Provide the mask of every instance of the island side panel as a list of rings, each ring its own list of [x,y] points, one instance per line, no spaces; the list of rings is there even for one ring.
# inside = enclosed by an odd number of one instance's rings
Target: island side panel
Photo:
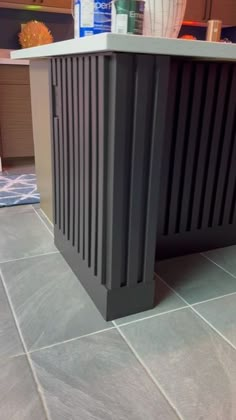
[[[105,318],[109,320],[152,308],[154,304],[155,287],[154,272],[157,218],[159,202],[158,197],[164,139],[164,129],[167,95],[169,80],[169,58],[165,57],[131,54],[121,54],[93,55],[67,57],[62,60],[72,60],[73,71],[68,76],[73,78],[72,83],[65,84],[61,77],[61,58],[51,59],[53,74],[53,97],[54,135],[53,148],[54,152],[54,179],[56,186],[54,191],[55,215],[55,243]],[[73,211],[67,212],[68,216],[73,215],[73,220],[68,220],[69,226],[72,222],[78,239],[74,242],[60,223],[60,215],[68,205],[65,200],[68,195],[67,186],[71,192],[71,184],[74,190],[84,192],[79,194],[80,199],[70,200],[70,205],[74,206]],[[70,97],[64,86],[77,88],[78,101],[74,102],[77,94],[73,91],[73,130],[65,126],[66,121],[72,122],[64,115],[69,110],[60,105],[60,97]],[[76,170],[76,178],[70,169],[67,173],[68,178],[66,183],[57,175],[65,170],[59,166],[61,161],[67,169],[71,166],[68,160],[71,155],[70,147],[76,152],[73,163]],[[80,223],[81,209],[90,211],[83,217],[84,223]],[[57,155],[64,151],[63,160]],[[81,74],[85,84],[80,83]],[[92,124],[88,128],[88,120]],[[86,244],[86,254],[83,248]],[[85,97],[86,91],[89,97]]]
[[[235,163],[236,137],[236,98],[235,94],[236,80],[236,63],[179,58],[171,58],[171,75],[168,96],[167,115],[165,134],[165,145],[163,159],[165,163],[161,176],[162,180],[160,198],[160,207],[158,215],[157,246],[156,253],[157,260],[236,244],[236,167]]]

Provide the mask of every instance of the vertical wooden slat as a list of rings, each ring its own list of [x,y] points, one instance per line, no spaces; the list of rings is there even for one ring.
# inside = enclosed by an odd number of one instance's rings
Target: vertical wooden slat
[[[169,204],[170,208],[169,219],[169,225],[168,234],[175,234],[177,226],[178,200],[179,202],[180,187],[182,166],[184,165],[183,156],[184,158],[184,148],[185,144],[186,128],[188,121],[186,117],[188,114],[190,88],[191,74],[192,64],[188,62],[184,64],[182,71],[181,89],[180,100],[178,104],[179,110],[179,116],[177,126],[177,130],[175,134],[175,154],[173,164],[174,165],[173,172],[172,186],[170,203]]]
[[[62,96],[62,59],[56,59],[57,64],[58,76],[58,97],[59,131],[59,159],[60,165],[59,163],[60,169],[60,208],[59,227],[62,231],[65,235],[65,187],[64,180],[65,182],[64,174],[65,170],[64,163],[64,152],[63,129],[63,119]]]
[[[91,247],[90,243],[91,221],[91,116],[90,107],[91,103],[90,82],[91,77],[90,74],[90,57],[86,55],[84,63],[84,125],[85,133],[84,131],[85,156],[84,164],[85,166],[85,184],[84,182],[85,190],[85,197],[84,195],[85,203],[84,209],[85,213],[85,259],[89,267],[91,266]]]
[[[236,173],[235,175],[234,186],[234,190],[232,198],[231,209],[230,220],[230,224],[236,225]]]
[[[59,203],[59,168],[60,170],[59,163],[59,146],[58,148],[59,140],[59,133],[58,110],[58,106],[57,83],[57,75],[56,60],[52,59],[50,62],[51,74],[51,84],[52,89],[51,93],[52,97],[52,104],[53,126],[53,135],[52,154],[53,166],[52,164],[53,178],[53,221],[55,225],[59,225],[59,210],[60,212]],[[54,121],[56,117],[57,121]]]
[[[69,147],[68,130],[67,111],[68,113],[67,106],[67,93],[68,95],[67,88],[67,58],[62,58],[62,107],[63,113],[62,111],[63,123],[63,134],[64,152],[63,156],[64,162],[64,183],[65,217],[65,234],[67,239],[69,240],[69,222],[70,224],[69,218],[70,196],[69,173]]]
[[[128,249],[127,270],[127,282],[130,287],[142,281],[143,267],[144,241],[145,226],[143,221],[145,220],[145,204],[147,200],[148,174],[148,159],[150,151],[150,143],[151,133],[150,129],[153,97],[153,90],[154,70],[155,60],[153,56],[145,56],[139,55],[137,59],[136,77],[134,97],[134,114],[133,143],[132,148],[130,200],[129,219]]]
[[[79,56],[79,93],[80,91],[79,100],[79,109],[80,115],[79,122],[80,120],[79,129],[79,144],[80,156],[79,154],[80,160],[80,250],[81,256],[84,260],[85,255],[84,250],[84,230],[85,226],[84,221],[84,58]]]
[[[128,201],[129,195],[128,184],[130,167],[129,166],[131,140],[132,108],[133,94],[132,89],[134,70],[134,64],[132,55],[121,54],[117,54],[111,58],[110,79],[110,92],[109,113],[107,117],[109,121],[108,154],[107,160],[108,164],[107,183],[108,181],[108,194],[107,225],[109,229],[107,233],[107,261],[106,284],[107,288],[118,288],[127,281],[126,274],[127,242],[128,220]]]
[[[227,178],[227,182],[225,185],[225,190],[223,203],[222,203],[220,223],[224,225],[226,225],[230,223],[230,215],[232,203],[232,198],[234,193],[235,175],[236,150],[236,124],[234,124],[233,135],[232,134],[233,146],[232,153],[230,162],[229,163],[229,173]],[[235,116],[236,118],[236,113]]]
[[[218,181],[215,201],[214,206],[213,220],[212,225],[217,226],[221,223],[220,218],[220,213],[222,205],[225,201],[224,193],[225,187],[228,183],[228,179],[230,164],[232,156],[233,143],[234,141],[233,135],[233,131],[235,126],[236,116],[236,94],[235,96],[236,88],[236,72],[234,69],[230,96],[227,108],[227,114],[225,122],[225,133],[223,143],[223,148],[219,167],[218,169],[219,173],[219,177]]]
[[[201,203],[201,198],[205,188],[205,173],[204,169],[206,169],[208,163],[207,160],[207,150],[209,146],[209,138],[211,127],[212,117],[214,113],[214,109],[216,96],[216,89],[217,71],[218,69],[217,64],[214,63],[209,65],[210,67],[208,71],[207,80],[207,86],[204,107],[203,105],[202,113],[203,117],[202,128],[199,140],[200,144],[198,160],[196,170],[195,181],[195,185],[193,185],[194,193],[190,228],[192,230],[199,228],[199,219]]]
[[[205,92],[203,91],[204,83],[204,66],[202,63],[198,63],[195,68],[195,80],[192,95],[193,93],[193,103],[191,115],[190,120],[190,127],[189,132],[188,141],[186,145],[187,150],[186,157],[186,163],[185,176],[183,182],[183,190],[181,211],[180,218],[180,232],[184,233],[187,229],[187,224],[189,211],[191,204],[190,199],[192,192],[192,185],[194,173],[194,167],[197,154],[197,145],[202,116],[201,110],[202,96]]]
[[[105,268],[106,264],[106,233],[105,229],[106,217],[107,192],[105,186],[105,179],[107,182],[107,166],[106,168],[107,160],[108,134],[107,130],[108,124],[107,125],[108,105],[108,83],[107,83],[109,71],[109,65],[110,57],[98,56],[98,111],[99,109],[98,118],[98,163],[99,161],[98,170],[98,228],[97,235],[98,239],[97,260],[97,274],[100,284],[106,284],[106,272]]]
[[[75,242],[74,237],[74,214],[75,184],[75,175],[74,154],[75,156],[74,149],[74,138],[73,119],[77,118],[74,114],[73,97],[73,93],[74,87],[73,83],[72,62],[72,58],[68,56],[67,61],[67,109],[68,137],[68,146],[69,144],[68,156],[69,160],[68,165],[68,174],[69,196],[69,207],[68,211],[69,225],[68,227],[69,231],[69,238],[73,247]]]
[[[174,116],[175,116],[179,100],[178,83],[177,84],[178,76],[178,70],[179,66],[177,62],[173,60],[170,70],[170,77],[168,91],[168,124],[166,124],[165,139],[165,143],[163,151],[163,162],[165,162],[162,169],[162,179],[160,192],[161,202],[159,206],[158,215],[158,219],[157,234],[161,235],[165,234],[165,226],[166,222],[169,218],[169,195],[168,195],[170,188],[168,188],[169,180],[171,176],[172,166],[172,161],[170,157],[171,150],[172,146],[173,135],[176,129]]]
[[[162,168],[165,163],[163,160],[163,153],[165,141],[165,128],[168,97],[168,92],[170,61],[170,57],[163,57],[156,57],[156,80],[154,86],[154,93],[155,97],[153,111],[153,118],[149,170],[149,180],[146,213],[145,241],[144,256],[143,282],[150,283],[153,281],[153,276],[155,256],[155,250],[158,214],[158,209],[159,205]]]
[[[97,232],[98,210],[98,118],[99,114],[98,103],[98,85],[97,81],[98,79],[97,70],[98,72],[97,63],[97,57],[92,55],[91,60],[91,135],[92,139],[91,146],[92,151],[91,155],[92,161],[91,170],[92,174],[91,209],[91,265],[93,269],[95,276],[97,272]]]
[[[73,57],[73,107],[74,105],[73,112],[74,134],[74,181],[75,185],[74,192],[74,209],[75,213],[74,224],[74,232],[75,246],[77,251],[80,252],[80,191],[80,167],[79,134],[79,126],[81,121],[79,105],[79,97],[80,93],[79,90],[79,86],[78,61],[77,57]]]
[[[203,229],[209,227],[210,217],[210,210],[213,197],[212,197],[214,190],[214,183],[217,182],[219,169],[217,164],[218,156],[221,151],[222,138],[224,134],[222,125],[224,125],[226,116],[225,111],[225,107],[228,101],[229,86],[229,65],[224,64],[220,76],[219,88],[217,98],[216,108],[214,117],[214,126],[211,138],[207,140],[210,141],[210,157],[206,174],[206,178],[204,181],[206,184],[205,193],[203,201],[202,220],[200,223]],[[217,118],[215,118],[216,114]]]
[[[60,204],[60,198],[59,194],[60,188],[60,166],[59,161],[60,163],[59,144],[59,118],[54,116],[53,121],[53,145],[54,165],[53,163],[54,168],[53,173],[54,171],[54,223],[59,226]]]

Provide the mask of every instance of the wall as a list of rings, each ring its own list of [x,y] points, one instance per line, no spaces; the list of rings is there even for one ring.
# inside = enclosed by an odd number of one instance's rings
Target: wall
[[[25,23],[31,20],[36,20],[44,22],[48,26],[51,31],[55,41],[59,41],[69,39],[74,37],[73,28],[73,19],[71,15],[40,12],[26,11],[22,10],[4,9],[0,8],[0,48],[7,49],[16,49],[20,48],[18,41],[18,33],[20,32],[20,28],[21,23]]]

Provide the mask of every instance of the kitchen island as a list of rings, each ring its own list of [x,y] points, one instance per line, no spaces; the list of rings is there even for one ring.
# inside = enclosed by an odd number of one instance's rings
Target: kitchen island
[[[104,317],[108,320],[151,308],[154,304],[155,286],[153,273],[155,260],[191,252],[195,252],[236,243],[236,65],[236,45],[182,40],[149,38],[127,35],[104,34],[77,40],[72,40],[11,53],[14,59],[30,59],[36,69],[38,60],[47,60],[50,64],[48,71],[50,75],[53,175],[54,228],[56,245],[92,298]]]

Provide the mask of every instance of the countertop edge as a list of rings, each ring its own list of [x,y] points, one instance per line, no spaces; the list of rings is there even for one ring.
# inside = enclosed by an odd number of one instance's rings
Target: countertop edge
[[[201,41],[196,41],[162,38],[153,38],[141,36],[129,35],[107,34],[102,34],[78,39],[73,39],[42,46],[11,52],[11,58],[15,60],[20,59],[35,59],[66,55],[109,52],[134,53],[146,54],[179,56],[197,58],[220,60],[236,61],[236,44],[231,44]]]

